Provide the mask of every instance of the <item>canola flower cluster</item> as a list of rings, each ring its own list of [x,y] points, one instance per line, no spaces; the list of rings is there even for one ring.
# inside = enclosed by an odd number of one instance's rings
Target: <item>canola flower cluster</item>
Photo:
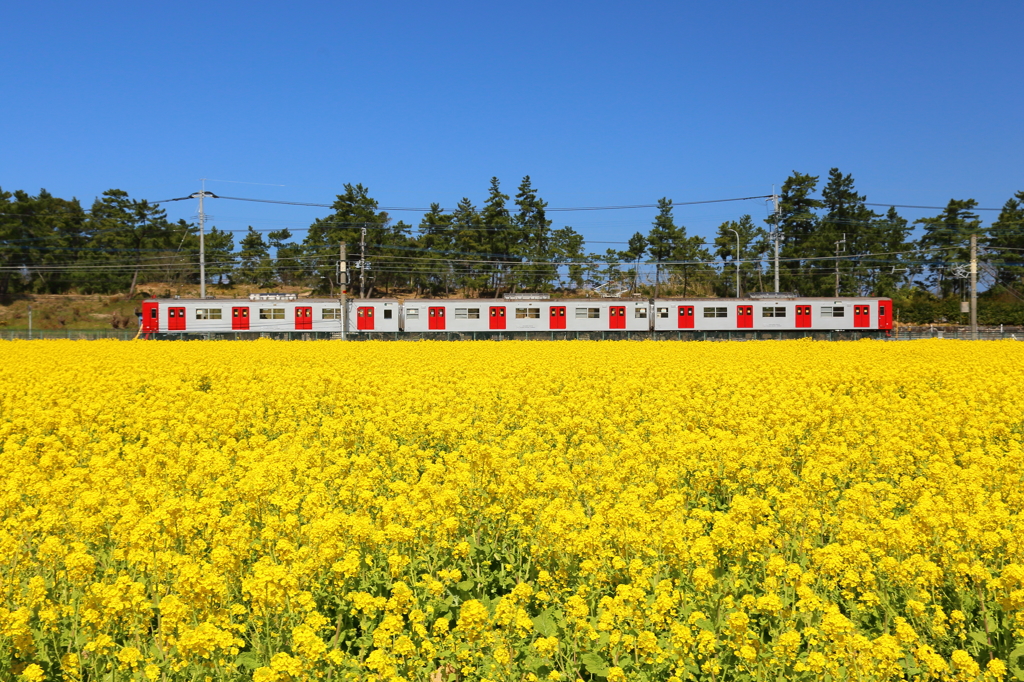
[[[219,682],[529,680],[1024,680],[1024,391],[1024,345],[1012,342],[700,343],[644,342],[14,342],[0,343],[0,678],[59,682],[142,680]]]

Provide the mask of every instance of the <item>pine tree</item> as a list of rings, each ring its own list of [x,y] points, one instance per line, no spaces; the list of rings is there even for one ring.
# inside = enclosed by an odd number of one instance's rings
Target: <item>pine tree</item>
[[[214,226],[206,233],[204,239],[205,260],[206,264],[205,271],[209,281],[222,284],[233,275],[237,255],[234,251],[234,235],[230,232],[221,230]],[[181,265],[168,268],[168,281],[187,281],[193,283],[199,283],[199,244],[198,227],[181,219],[175,227],[172,239],[178,241],[178,252],[181,256]]]
[[[480,224],[483,229],[489,258],[494,261],[491,270],[491,286],[494,291],[494,297],[498,298],[508,276],[509,269],[505,263],[515,250],[517,236],[507,204],[510,197],[501,192],[498,177],[491,177],[488,196],[481,211]]]
[[[686,227],[679,226],[679,237],[671,258],[678,263],[670,266],[670,270],[682,279],[682,296],[690,295],[691,286],[707,284],[711,273],[710,262],[713,256],[704,246],[704,239],[698,236],[686,237]]]
[[[344,187],[345,192],[337,196],[332,206],[333,214],[313,222],[303,243],[305,255],[308,259],[308,271],[315,288],[321,291],[326,290],[335,276],[340,244],[346,242],[349,265],[348,270],[358,287],[360,271],[352,266],[360,255],[359,246],[362,230],[366,228],[366,255],[368,263],[372,263],[375,256],[380,255],[380,245],[399,240],[393,233],[389,233],[390,217],[386,212],[378,210],[378,202],[369,195],[369,190],[361,184],[354,185],[346,183]],[[372,290],[372,285],[363,289],[363,295]]]
[[[884,216],[875,220],[874,224],[876,232],[876,253],[875,266],[870,269],[872,276],[869,287],[869,294],[876,296],[894,296],[908,280],[913,268],[914,255],[908,252],[912,246],[908,241],[911,230],[908,221],[899,215],[894,206],[890,207]]]
[[[765,231],[754,224],[750,215],[744,215],[737,221],[726,221],[719,226],[716,234],[714,255],[723,261],[721,292],[736,296],[735,285],[735,270],[737,261],[740,261],[740,291],[762,290],[761,272],[761,261],[765,253]],[[737,233],[741,242],[737,252]]]
[[[685,227],[682,231],[675,225],[673,217],[672,200],[664,197],[658,200],[659,213],[654,219],[652,227],[647,236],[648,252],[656,267],[655,288],[654,296],[659,296],[662,263],[672,258],[677,251],[681,240],[685,238]]]
[[[421,255],[425,260],[417,261],[417,288],[423,286],[435,293],[443,288],[447,296],[452,285],[452,269],[450,260],[454,249],[454,233],[451,229],[452,215],[444,213],[438,203],[432,203],[431,208],[422,218],[418,229],[420,234],[417,240]]]
[[[981,220],[972,210],[978,205],[974,199],[962,200],[951,199],[942,213],[933,217],[919,219],[914,222],[923,226],[924,233],[919,241],[921,249],[926,251],[922,260],[926,265],[926,283],[936,289],[936,293],[944,298],[964,289],[964,281],[954,275],[953,267],[969,262],[969,242],[971,233],[981,234]]]
[[[619,252],[619,256],[623,261],[633,263],[630,279],[630,293],[634,292],[637,287],[638,279],[639,263],[646,253],[648,248],[648,241],[646,236],[640,232],[635,232],[633,236],[628,240],[626,251]]]
[[[549,246],[552,221],[548,220],[546,216],[547,202],[540,199],[532,186],[530,175],[523,178],[514,201],[519,209],[513,221],[519,236],[513,252],[526,262],[517,267],[516,284],[537,291],[546,291],[557,274],[555,267],[551,263],[551,255]]]
[[[804,266],[805,271],[803,292],[809,295],[823,296],[840,295],[861,295],[869,292],[871,275],[864,263],[854,257],[859,254],[870,254],[877,250],[880,235],[875,221],[879,216],[865,206],[866,197],[856,192],[852,175],[844,175],[836,168],[831,168],[826,186],[822,190],[822,203],[825,213],[817,223],[815,231],[808,237],[804,245],[803,255],[809,259]],[[836,274],[837,261],[840,274],[838,294],[836,290]],[[837,242],[846,241],[837,247]],[[836,258],[838,248],[840,258]]]
[[[779,205],[780,213],[779,227],[780,233],[780,287],[784,290],[795,290],[799,288],[802,259],[806,258],[805,247],[807,241],[815,231],[818,220],[814,210],[822,207],[822,202],[812,197],[818,183],[818,176],[811,176],[794,171],[782,186]],[[770,225],[774,225],[776,219],[774,215],[766,221]]]
[[[489,268],[480,263],[480,254],[485,246],[483,241],[484,233],[480,214],[470,199],[464,197],[457,205],[451,216],[450,227],[453,233],[455,256],[454,260],[458,263],[457,270],[458,274],[457,282],[467,296],[473,295],[487,283],[490,274]]]
[[[1024,275],[1024,266],[1019,265],[1024,257],[1024,191],[1019,191],[1005,203],[998,217],[989,230],[991,236],[988,245],[993,252],[988,259],[996,269],[996,282],[1005,287],[1010,287],[1019,293],[1021,280]]]
[[[293,235],[288,228],[276,231],[272,231],[267,234],[267,241],[270,248],[274,249],[273,269],[277,280],[286,285],[294,285],[303,279],[302,247],[297,243],[290,241]]]
[[[131,279],[127,289],[129,297],[133,296],[140,272],[154,261],[143,260],[147,256],[154,256],[154,252],[165,251],[165,257],[172,251],[169,238],[174,230],[166,218],[166,212],[158,206],[145,200],[132,200],[124,190],[112,189],[105,192],[102,197],[94,202],[90,216],[90,227],[92,234],[91,246],[118,254],[118,260],[128,257],[134,266],[131,270]]]
[[[262,234],[249,226],[246,234],[240,242],[240,251],[238,255],[239,265],[237,271],[239,281],[262,288],[270,287],[274,280],[273,266],[270,259],[268,245],[264,240]]]
[[[553,231],[551,242],[552,259],[557,263],[564,264],[566,279],[576,290],[584,286],[585,257],[583,249],[584,241],[583,236],[578,233],[570,226],[565,226]]]

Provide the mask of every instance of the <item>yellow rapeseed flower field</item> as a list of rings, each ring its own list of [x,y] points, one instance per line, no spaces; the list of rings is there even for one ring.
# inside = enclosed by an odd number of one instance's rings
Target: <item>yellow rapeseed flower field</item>
[[[512,680],[1024,680],[1024,345],[1011,342],[768,342],[744,343],[577,342],[378,343],[14,341],[0,343],[0,679],[85,681]]]

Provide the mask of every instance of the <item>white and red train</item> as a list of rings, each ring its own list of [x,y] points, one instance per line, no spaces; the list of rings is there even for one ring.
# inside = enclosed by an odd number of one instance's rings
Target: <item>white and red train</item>
[[[892,301],[887,298],[802,298],[699,299],[405,299],[302,299],[290,295],[258,294],[245,299],[149,299],[142,303],[141,333],[146,334],[198,334],[243,332],[272,333],[293,332],[340,333],[346,321],[348,333],[391,332],[423,333],[440,332],[509,332],[560,331],[574,332],[657,331],[888,331],[892,329]]]

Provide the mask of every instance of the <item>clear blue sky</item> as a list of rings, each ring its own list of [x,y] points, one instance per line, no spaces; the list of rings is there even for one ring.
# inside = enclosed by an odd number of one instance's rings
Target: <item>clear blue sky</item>
[[[824,176],[833,165],[852,175],[869,201],[943,206],[950,198],[976,198],[982,206],[1000,206],[1024,185],[1024,4],[1018,0],[966,2],[890,2],[787,2],[268,3],[22,2],[6,6],[0,28],[0,62],[4,63],[0,187],[78,197],[86,205],[109,187],[154,200],[188,195],[207,177],[209,190],[224,195],[330,203],[346,182],[365,184],[382,206],[453,206],[463,195],[481,203],[492,175],[511,196],[526,173],[552,207],[652,203],[664,195],[678,202],[767,194],[794,170]],[[213,200],[206,209],[220,228],[301,229],[326,211]],[[571,224],[591,242],[623,240],[650,225],[654,210],[554,214],[557,226]],[[719,223],[745,213],[765,217],[763,201],[676,210],[676,218],[694,234],[711,237]],[[194,201],[165,205],[172,219],[194,217]],[[910,219],[935,212],[903,210]],[[416,224],[419,214],[392,214]]]

